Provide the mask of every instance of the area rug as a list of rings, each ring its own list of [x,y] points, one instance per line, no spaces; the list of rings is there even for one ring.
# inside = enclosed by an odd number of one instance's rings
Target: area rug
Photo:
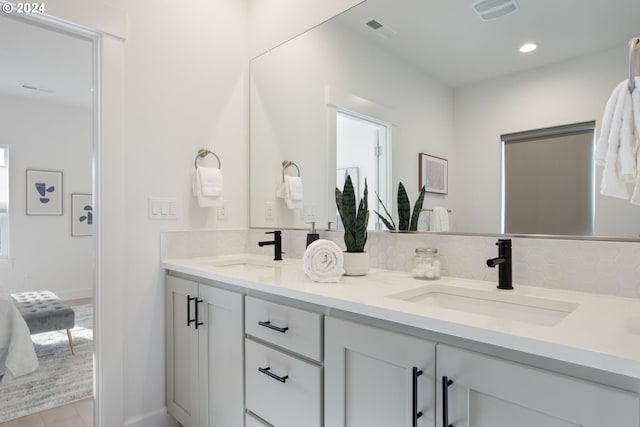
[[[75,357],[70,350],[66,330],[38,334],[32,336],[39,362],[38,370],[28,375],[0,384],[0,422],[17,418],[84,398],[92,394],[93,380],[93,305],[73,306],[75,313],[75,326],[71,331],[74,345]]]

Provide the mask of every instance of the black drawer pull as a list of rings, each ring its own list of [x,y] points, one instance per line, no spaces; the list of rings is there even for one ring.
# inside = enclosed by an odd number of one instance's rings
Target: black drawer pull
[[[281,377],[275,374],[270,371],[270,367],[265,367],[267,368],[258,368],[258,371],[265,374],[274,379],[282,383],[285,383],[288,378],[288,375],[283,377]]]
[[[277,331],[277,332],[286,333],[289,328],[287,327],[279,327],[271,324],[270,320],[265,322],[264,321],[260,321],[257,323],[261,326]]]
[[[198,304],[202,303],[204,301],[201,299],[194,298],[195,300],[195,329],[197,330],[199,326],[203,325],[205,323],[197,321],[199,317],[198,310]]]
[[[188,328],[191,324],[191,323],[196,322],[196,319],[191,319],[191,301],[193,300],[197,300],[197,298],[196,297],[192,297],[189,295],[187,295],[187,324]],[[197,314],[196,317],[197,319]]]
[[[446,376],[442,376],[442,411],[443,427],[455,427],[448,422],[448,387],[453,384],[453,380],[450,379]]]
[[[418,369],[417,367],[413,367],[412,378],[412,427],[417,427],[418,423],[418,419],[424,414],[417,409],[418,403],[418,376],[422,375],[423,371]]]

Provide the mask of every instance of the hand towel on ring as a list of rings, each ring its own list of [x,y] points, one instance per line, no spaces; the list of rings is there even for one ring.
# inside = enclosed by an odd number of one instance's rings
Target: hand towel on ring
[[[329,240],[323,239],[319,239],[310,244],[307,248],[303,256],[303,269],[307,276],[314,282],[329,283],[334,283],[339,281],[340,277],[344,272],[343,265],[343,256],[342,251],[338,245]]]

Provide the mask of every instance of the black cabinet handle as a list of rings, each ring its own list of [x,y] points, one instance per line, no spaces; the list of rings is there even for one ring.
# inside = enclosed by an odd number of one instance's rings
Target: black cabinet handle
[[[258,371],[282,383],[285,383],[288,378],[288,375],[283,377],[279,376],[275,374],[270,371],[270,367],[265,367],[267,368],[258,368]]]
[[[197,320],[197,313],[196,315],[196,319],[191,319],[191,301],[193,300],[197,300],[196,296],[192,298],[190,295],[187,295],[187,325],[188,327],[194,322]],[[196,308],[197,310],[197,305]]]
[[[448,423],[448,387],[453,384],[453,380],[450,379],[446,376],[442,376],[442,411],[443,427],[453,427],[453,425]]]
[[[280,327],[273,325],[272,325],[270,321],[260,321],[257,323],[261,326],[277,331],[277,332],[286,333],[289,328],[287,327]]]
[[[195,320],[194,318],[195,324],[195,329],[197,330],[199,326],[203,325],[205,323],[201,322],[198,322],[199,315],[198,312],[198,304],[202,303],[204,301],[201,299],[194,298],[195,300]]]
[[[423,371],[418,369],[417,367],[413,367],[412,378],[412,426],[417,427],[418,419],[424,414],[417,409],[418,403],[418,376],[422,375]]]

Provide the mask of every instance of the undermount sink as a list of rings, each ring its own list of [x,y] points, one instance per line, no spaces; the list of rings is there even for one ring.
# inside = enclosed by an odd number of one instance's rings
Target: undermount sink
[[[282,261],[277,261],[255,257],[241,256],[236,257],[202,261],[201,264],[209,266],[225,268],[226,269],[233,269],[246,271],[272,268],[277,267],[282,265]]]
[[[386,296],[390,298],[427,306],[442,308],[494,318],[527,323],[543,326],[553,326],[574,311],[579,305],[571,302],[520,295],[506,292],[479,290],[447,285],[432,284],[420,287],[407,291]]]

